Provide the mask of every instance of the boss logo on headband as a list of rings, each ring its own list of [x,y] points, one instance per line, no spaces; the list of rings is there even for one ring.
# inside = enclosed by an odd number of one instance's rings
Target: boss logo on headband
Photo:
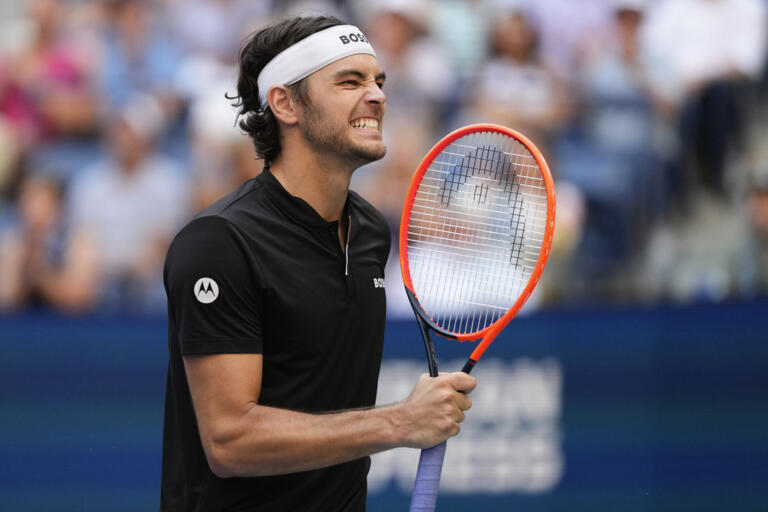
[[[361,33],[349,33],[351,34],[339,36],[339,38],[345,45],[351,42],[362,42],[367,43],[369,42],[365,36]]]

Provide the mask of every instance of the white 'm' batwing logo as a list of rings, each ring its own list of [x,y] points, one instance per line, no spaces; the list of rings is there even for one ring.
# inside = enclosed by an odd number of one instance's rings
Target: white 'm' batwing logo
[[[219,288],[216,282],[212,278],[204,277],[197,280],[194,286],[194,293],[197,300],[204,304],[212,303],[218,296],[219,292]]]

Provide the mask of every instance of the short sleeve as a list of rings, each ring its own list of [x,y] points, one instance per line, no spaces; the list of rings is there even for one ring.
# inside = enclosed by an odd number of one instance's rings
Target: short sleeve
[[[176,236],[169,250],[164,271],[164,278],[168,301],[169,319],[183,355],[223,353],[262,353],[262,318],[263,304],[261,299],[263,287],[255,257],[237,228],[224,218],[216,216],[196,218]]]

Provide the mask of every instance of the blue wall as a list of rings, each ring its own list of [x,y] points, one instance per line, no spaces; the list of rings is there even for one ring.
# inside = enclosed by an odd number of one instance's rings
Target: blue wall
[[[451,442],[438,510],[529,511],[590,510],[765,510],[768,502],[768,302],[755,302],[675,308],[549,311],[514,320],[476,368],[479,384],[474,405],[461,436]],[[0,510],[18,511],[136,511],[157,509],[165,368],[167,363],[165,320],[142,318],[62,318],[43,313],[0,318]],[[414,322],[389,323],[380,396],[400,393],[424,367],[421,343]],[[369,511],[386,511],[407,509],[411,450],[374,459]],[[531,458],[521,458],[514,451],[487,466],[473,453],[496,448],[492,443],[505,439],[530,452]],[[439,339],[438,352],[445,370],[455,369],[470,347]],[[540,464],[549,480],[537,487],[533,464]],[[462,474],[463,461],[474,461],[472,479]],[[500,390],[506,406],[494,404]],[[537,388],[538,376],[545,376],[544,388]],[[483,495],[469,492],[475,488],[487,489]]]

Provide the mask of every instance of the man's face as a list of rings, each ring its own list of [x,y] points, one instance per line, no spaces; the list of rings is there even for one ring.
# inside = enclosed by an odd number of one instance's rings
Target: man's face
[[[386,152],[381,133],[386,99],[381,89],[385,76],[374,57],[367,54],[358,54],[341,59],[310,75],[307,83],[309,102],[303,106],[299,125],[305,138],[318,152],[334,154],[359,166],[382,158]]]

